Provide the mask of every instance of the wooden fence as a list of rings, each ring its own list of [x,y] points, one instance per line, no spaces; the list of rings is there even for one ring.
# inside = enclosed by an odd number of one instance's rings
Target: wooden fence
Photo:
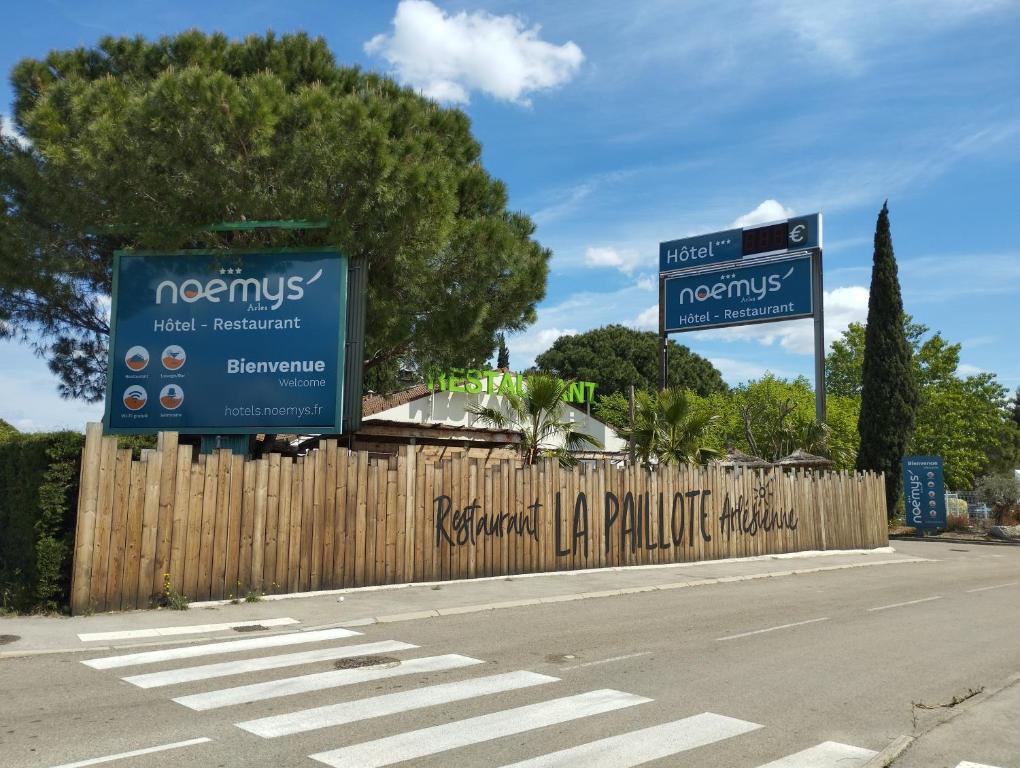
[[[196,601],[244,596],[248,591],[290,592],[611,566],[682,562],[808,550],[870,548],[887,545],[883,476],[874,474],[742,472],[712,466],[669,468],[656,472],[602,462],[566,470],[553,461],[524,467],[515,459],[487,460],[458,452],[436,457],[404,446],[393,459],[349,451],[330,439],[297,460],[274,455],[251,461],[225,450],[197,457],[171,433],[161,433],[158,446],[135,460],[96,424],[89,425],[84,449],[74,557],[71,611],[127,609],[151,605],[167,578],[173,589]]]

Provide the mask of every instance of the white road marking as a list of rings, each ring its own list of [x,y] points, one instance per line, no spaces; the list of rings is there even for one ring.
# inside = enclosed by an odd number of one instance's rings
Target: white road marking
[[[1013,582],[1002,584],[982,587],[965,591],[968,593],[972,593],[1014,586],[1020,584],[1020,582]]]
[[[958,764],[955,768],[998,768],[995,766],[975,763],[967,761],[965,761]]]
[[[287,617],[279,618],[212,624],[180,626],[90,633],[78,633],[80,641],[86,642],[174,636],[224,631],[239,627],[254,626],[275,627],[291,625],[301,623],[297,620]]]
[[[503,768],[629,768],[759,729],[762,725],[710,713],[703,714],[599,740],[515,763]]]
[[[771,627],[763,629],[717,638],[717,641],[724,641],[746,637],[754,635],[766,633],[778,630],[801,626],[824,621],[829,620],[828,616],[814,619]]]
[[[88,766],[97,765],[127,758],[160,752],[210,742],[211,738],[202,737],[193,739],[140,749],[122,753],[54,766],[53,768],[84,768]]]
[[[242,652],[250,650],[299,644],[305,644],[356,636],[362,633],[342,628],[294,633],[183,647],[86,660],[81,662],[87,666],[97,669],[105,669],[213,655]]]
[[[609,689],[601,689],[577,695],[542,702],[403,733],[334,750],[310,755],[311,758],[334,768],[377,768],[507,736],[644,703],[652,699]]]
[[[419,646],[397,641],[376,642],[301,652],[175,669],[125,677],[121,679],[141,688],[154,688],[207,679],[236,675],[251,672],[283,668],[322,661],[414,649]]]
[[[275,698],[410,674],[444,671],[484,663],[480,660],[454,654],[440,656],[426,657],[401,662],[397,664],[324,672],[179,697],[173,699],[176,703],[198,711]]]
[[[555,682],[558,678],[526,671],[517,671],[456,682],[446,683],[315,708],[238,723],[237,727],[265,738],[272,738],[320,729],[402,712],[420,709],[461,700]]]
[[[824,742],[816,746],[763,765],[758,768],[860,768],[878,752],[871,750],[835,742]]]
[[[870,612],[879,611],[894,608],[908,606],[932,601],[942,599],[942,596],[933,596],[917,600],[898,603],[875,607],[867,609]]]
[[[565,667],[561,667],[559,671],[567,671],[621,661],[652,654],[648,651],[612,657],[604,659],[587,662]]]

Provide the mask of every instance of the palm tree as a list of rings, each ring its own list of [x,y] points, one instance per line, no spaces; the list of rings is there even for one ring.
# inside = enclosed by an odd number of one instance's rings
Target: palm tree
[[[720,455],[720,451],[711,445],[709,435],[711,429],[717,420],[717,416],[704,412],[697,412],[693,406],[693,400],[687,391],[679,388],[667,388],[656,394],[641,392],[637,393],[635,400],[635,415],[632,427],[622,429],[619,434],[626,439],[633,437],[636,455],[646,464],[704,464]]]
[[[523,394],[511,393],[502,395],[502,402],[496,406],[469,405],[467,410],[478,417],[482,423],[495,428],[519,432],[522,437],[520,449],[525,463],[533,464],[542,456],[556,457],[562,466],[571,466],[577,462],[573,452],[590,448],[602,448],[601,443],[592,436],[574,429],[574,424],[565,418],[563,399],[568,385],[563,381],[541,373],[528,376]]]

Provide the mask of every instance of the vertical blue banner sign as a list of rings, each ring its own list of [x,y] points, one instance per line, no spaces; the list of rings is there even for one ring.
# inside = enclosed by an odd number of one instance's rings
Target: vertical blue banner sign
[[[921,529],[937,529],[946,527],[946,511],[943,466],[942,458],[938,456],[907,456],[902,459],[904,493],[906,512],[906,525]]]
[[[218,434],[290,431],[299,433],[338,430],[341,426],[347,293],[347,258],[333,249],[240,251],[199,251],[164,253],[119,252],[115,255],[111,333],[105,423],[110,433],[138,433],[171,430],[187,433]]]

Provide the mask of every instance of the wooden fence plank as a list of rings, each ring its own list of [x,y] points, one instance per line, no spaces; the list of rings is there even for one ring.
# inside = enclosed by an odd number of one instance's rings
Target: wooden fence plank
[[[199,547],[196,600],[209,600],[211,592],[213,547],[215,536],[215,522],[218,487],[218,476],[219,456],[215,452],[205,456],[204,475],[204,488],[202,500],[202,517]]]
[[[175,491],[172,520],[170,559],[168,569],[171,575],[171,583],[174,589],[184,594],[184,567],[186,556],[188,529],[188,516],[190,501],[190,490],[192,445],[179,445],[177,462],[175,468],[177,476],[175,482]]]
[[[152,591],[157,593],[163,590],[164,575],[170,573],[169,566],[177,472],[178,446],[178,434],[174,432],[159,432],[157,438],[158,451],[162,454],[156,532],[156,545],[154,557],[154,575]]]
[[[257,461],[246,461],[243,468],[241,513],[240,520],[240,546],[238,558],[238,573],[237,580],[233,587],[238,597],[244,597],[247,592],[253,588],[251,581],[252,562],[254,535],[254,520],[256,503]]]
[[[138,577],[139,569],[142,517],[142,512],[144,504],[145,464],[140,461],[133,461],[131,465],[125,552],[122,581],[122,593],[120,603],[122,609],[132,609],[138,607]]]
[[[313,545],[315,541],[315,509],[314,505],[316,489],[316,452],[312,451],[306,456],[303,465],[301,532],[301,543],[299,577],[299,591],[311,591],[312,577]]]
[[[107,609],[107,595],[106,590],[108,575],[111,526],[115,488],[115,472],[117,445],[115,438],[105,437],[102,442],[98,480],[98,496],[92,560],[93,566],[90,588],[91,606],[94,610],[102,611]]]
[[[349,584],[344,579],[344,568],[347,555],[347,479],[349,470],[348,461],[350,454],[345,445],[337,448],[337,484],[334,515],[333,544],[333,586],[338,589]]]
[[[154,574],[155,556],[160,494],[161,470],[163,454],[155,450],[148,458],[145,481],[140,545],[137,601],[139,605],[146,605],[154,594],[158,594],[159,589],[153,589],[155,579]]]
[[[251,570],[247,573],[249,586],[253,591],[258,592],[263,591],[264,556],[269,487],[269,461],[266,457],[256,460],[255,503],[253,516]]]
[[[314,460],[309,462],[309,466],[314,466],[314,479],[312,489],[312,513],[309,590],[320,590],[322,585],[322,567],[324,555],[325,525],[325,485],[326,451],[321,445],[312,454]]]
[[[299,457],[295,462],[292,472],[292,478],[290,512],[290,529],[286,588],[288,592],[295,592],[299,590],[300,576],[301,541],[303,517],[303,509],[304,457]]]
[[[113,499],[108,572],[106,583],[105,605],[107,610],[120,610],[123,587],[123,568],[126,544],[132,451],[128,449],[117,450],[115,466],[115,490]]]
[[[190,468],[189,496],[190,496],[188,515],[187,534],[183,585],[183,593],[192,600],[196,599],[201,545],[202,513],[204,494],[205,471],[204,464],[195,461]]]
[[[223,599],[226,594],[233,591],[232,586],[226,583],[226,566],[229,549],[228,524],[229,520],[229,506],[231,495],[231,472],[232,452],[225,449],[217,451],[218,455],[216,504],[214,510],[214,524],[213,553],[210,580],[210,599]]]
[[[242,535],[242,512],[245,490],[245,456],[232,454],[230,458],[230,488],[227,514],[227,534],[224,585],[227,597],[232,599],[239,597],[240,563],[243,542]]]
[[[337,442],[334,438],[323,441],[325,455],[324,460],[324,478],[320,483],[323,487],[323,506],[322,559],[320,573],[320,588],[334,588],[333,567],[336,521],[337,449]]]
[[[262,576],[262,589],[269,594],[279,591],[278,584],[276,580],[276,566],[278,531],[280,511],[281,465],[281,454],[269,454],[269,463],[265,528]]]
[[[277,531],[277,549],[275,566],[274,581],[280,591],[286,591],[288,566],[291,517],[291,487],[293,474],[293,462],[290,457],[281,458],[279,511]]]
[[[86,430],[86,437],[82,456],[79,485],[71,594],[71,612],[77,614],[90,609],[89,598],[91,590],[91,581],[98,500],[99,470],[100,466],[103,428],[101,423],[88,423]]]

